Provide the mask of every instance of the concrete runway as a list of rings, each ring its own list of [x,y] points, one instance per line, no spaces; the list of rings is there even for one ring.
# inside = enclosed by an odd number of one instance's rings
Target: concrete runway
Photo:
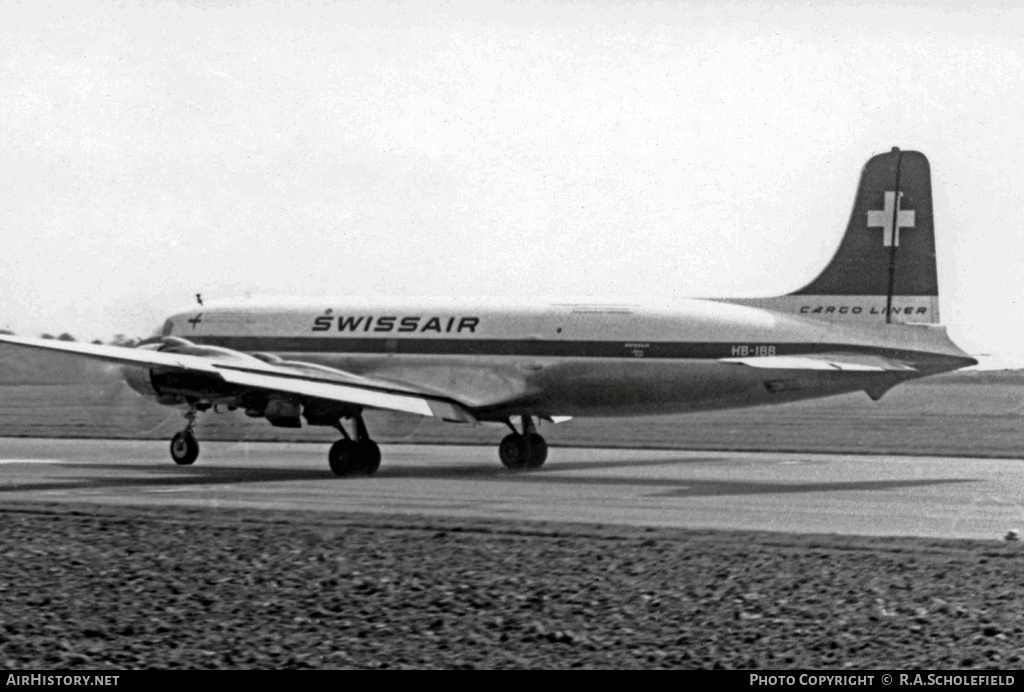
[[[327,444],[201,442],[203,452],[194,467],[176,467],[168,457],[168,442],[0,438],[0,500],[6,507],[21,502],[38,502],[370,513],[513,521],[573,522],[706,529],[763,530],[778,532],[1000,539],[1009,529],[1024,529],[1024,460],[817,454],[553,448],[543,470],[513,474],[501,467],[495,447],[382,445],[384,462],[374,478],[335,478],[326,465]]]

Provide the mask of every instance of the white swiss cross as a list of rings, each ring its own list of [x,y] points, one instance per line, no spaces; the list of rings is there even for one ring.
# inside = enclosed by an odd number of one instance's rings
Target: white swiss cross
[[[885,191],[884,196],[884,208],[880,210],[868,210],[867,215],[867,224],[868,228],[882,227],[883,231],[883,247],[899,246],[899,232],[901,228],[913,228],[915,224],[915,210],[899,210],[899,200],[903,195],[902,191],[898,197],[894,191]],[[898,210],[896,217],[896,229],[893,228],[894,208]]]

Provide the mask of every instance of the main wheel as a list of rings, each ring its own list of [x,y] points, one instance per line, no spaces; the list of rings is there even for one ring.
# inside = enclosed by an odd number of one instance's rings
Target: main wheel
[[[381,454],[378,445],[370,439],[359,443],[352,440],[340,440],[331,447],[329,454],[329,462],[331,470],[338,476],[373,475],[379,468],[381,460]]]
[[[199,445],[190,431],[181,431],[172,438],[170,445],[170,450],[171,456],[174,462],[179,465],[190,465],[194,463],[199,454]]]
[[[548,449],[546,441],[542,436],[536,433],[530,433],[526,439],[526,448],[527,452],[526,457],[525,468],[533,469],[540,468],[545,463],[548,453]]]
[[[378,445],[370,439],[359,443],[359,452],[361,459],[361,472],[366,475],[370,476],[375,474],[379,468],[381,461],[381,453]]]
[[[330,468],[335,475],[342,476],[347,476],[354,475],[359,472],[360,464],[359,445],[352,440],[347,439],[343,439],[334,443],[330,449],[328,457]]]
[[[508,435],[501,440],[499,447],[499,456],[503,465],[510,470],[518,470],[526,468],[528,458],[526,440],[522,435],[513,433]]]

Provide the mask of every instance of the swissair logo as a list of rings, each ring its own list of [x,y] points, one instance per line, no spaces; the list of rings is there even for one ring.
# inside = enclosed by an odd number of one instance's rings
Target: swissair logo
[[[884,196],[884,208],[880,210],[868,210],[867,215],[867,225],[869,229],[879,227],[883,228],[883,247],[899,246],[899,231],[903,228],[915,228],[915,210],[903,210],[899,208],[903,193],[896,194],[895,191],[885,191]]]

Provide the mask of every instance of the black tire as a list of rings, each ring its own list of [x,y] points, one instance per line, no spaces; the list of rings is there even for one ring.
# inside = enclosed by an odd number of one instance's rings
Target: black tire
[[[527,454],[526,441],[524,437],[518,434],[513,433],[508,435],[501,440],[499,447],[499,456],[503,465],[510,470],[519,470],[526,468]]]
[[[331,470],[338,476],[372,475],[376,473],[381,463],[381,453],[378,445],[370,439],[359,443],[351,440],[340,440],[331,447],[329,454],[329,462]]]
[[[525,468],[534,469],[542,467],[546,460],[548,455],[548,449],[546,441],[542,436],[536,433],[532,433],[527,436]]]
[[[352,440],[344,439],[334,443],[330,449],[328,457],[330,467],[333,473],[338,476],[351,476],[359,473],[360,467],[359,461],[360,457],[359,450],[359,445]]]
[[[374,475],[380,467],[381,459],[381,453],[378,445],[371,440],[365,440],[359,444],[359,454],[361,458],[361,472],[368,476]]]
[[[199,446],[191,432],[183,431],[176,434],[172,439],[170,445],[170,453],[173,460],[177,465],[187,466],[193,464],[196,460],[199,454]]]

